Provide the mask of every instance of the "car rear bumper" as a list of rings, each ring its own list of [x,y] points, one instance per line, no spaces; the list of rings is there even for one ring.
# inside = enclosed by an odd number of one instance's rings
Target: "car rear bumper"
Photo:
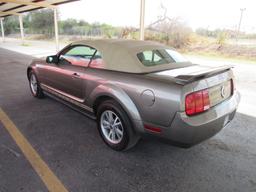
[[[176,144],[180,144],[180,146],[184,146],[188,147],[199,143],[213,136],[217,133],[223,128],[228,125],[231,120],[233,119],[236,112],[237,107],[240,101],[240,94],[236,91],[232,97],[218,105],[205,112],[191,117],[186,115],[185,112],[177,112],[174,118],[170,127],[166,128],[162,128],[162,133],[156,134],[162,138],[167,139]]]

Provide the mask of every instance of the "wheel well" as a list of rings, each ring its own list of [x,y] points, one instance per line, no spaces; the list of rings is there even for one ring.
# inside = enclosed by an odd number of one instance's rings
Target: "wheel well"
[[[27,72],[27,77],[29,80],[29,74],[31,70],[32,72],[32,68],[30,67],[28,67]]]
[[[105,101],[108,100],[115,100],[115,99],[109,96],[102,96],[98,97],[95,101],[93,105],[93,110],[95,114],[97,114],[97,110],[100,104]]]
[[[115,98],[108,96],[99,96],[95,101],[93,105],[93,110],[95,115],[97,115],[97,110],[100,104],[105,101],[108,100],[112,100],[116,101],[125,112],[127,111],[122,107],[122,106]],[[127,114],[129,118],[129,120],[130,120],[133,127],[132,126],[132,130],[135,134],[136,132],[134,128],[135,125],[134,125],[129,116],[129,114]]]

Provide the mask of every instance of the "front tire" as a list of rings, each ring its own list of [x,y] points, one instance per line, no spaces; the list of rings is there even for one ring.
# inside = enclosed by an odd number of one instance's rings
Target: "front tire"
[[[126,150],[134,146],[138,142],[139,138],[138,134],[136,134],[132,127],[132,124],[127,114],[126,113],[118,103],[113,100],[106,100],[98,107],[97,114],[97,119],[98,129],[101,136],[104,142],[111,148],[117,151],[121,151]]]
[[[43,98],[44,96],[43,92],[41,88],[38,80],[35,73],[32,71],[30,71],[29,76],[29,85],[31,92],[33,96],[39,98]]]

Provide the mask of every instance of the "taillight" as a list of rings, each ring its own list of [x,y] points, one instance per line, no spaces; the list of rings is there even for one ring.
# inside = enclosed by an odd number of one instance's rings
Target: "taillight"
[[[210,108],[209,92],[206,88],[205,90],[203,90],[191,93],[186,96],[185,103],[185,108],[186,114],[190,116],[193,115],[203,112]]]
[[[231,79],[231,94],[233,95],[236,89],[234,81],[234,79]]]

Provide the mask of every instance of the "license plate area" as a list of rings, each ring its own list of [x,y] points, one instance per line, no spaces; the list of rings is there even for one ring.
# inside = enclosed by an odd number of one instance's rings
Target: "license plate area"
[[[213,87],[209,88],[210,107],[214,106],[222,102],[230,97],[232,93],[231,80],[229,80]]]

